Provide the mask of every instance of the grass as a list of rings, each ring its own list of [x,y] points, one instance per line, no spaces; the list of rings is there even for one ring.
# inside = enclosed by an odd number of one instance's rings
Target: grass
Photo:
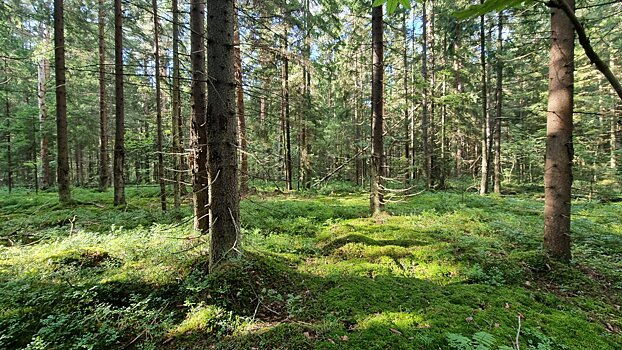
[[[449,192],[425,193],[387,206],[387,215],[369,219],[366,194],[337,192],[282,195],[259,193],[241,202],[245,256],[226,263],[211,275],[206,275],[206,241],[192,230],[189,204],[180,210],[160,213],[156,188],[130,189],[126,208],[113,209],[110,194],[75,190],[76,203],[66,207],[57,206],[55,193],[32,194],[24,191],[0,198],[0,348],[48,349],[119,348],[154,349],[307,349],[465,349],[480,344],[484,350],[515,346],[520,317],[520,349],[617,349],[622,347],[622,277],[622,203],[573,202],[573,262],[567,266],[548,261],[541,252],[542,202],[537,195],[491,196]]]

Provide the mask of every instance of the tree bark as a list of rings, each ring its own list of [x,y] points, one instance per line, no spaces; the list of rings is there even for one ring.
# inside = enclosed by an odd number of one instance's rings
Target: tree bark
[[[41,168],[40,183],[41,189],[46,189],[53,184],[53,176],[51,171],[49,155],[49,140],[50,136],[47,128],[48,112],[46,98],[47,93],[46,82],[49,78],[50,72],[49,60],[46,58],[42,58],[38,63],[38,96],[39,120],[41,137],[40,148]],[[41,23],[40,28],[42,43],[48,43],[48,32],[42,20]]]
[[[488,157],[489,153],[488,143],[489,129],[489,123],[487,93],[487,73],[486,50],[485,25],[485,17],[483,14],[480,18],[480,53],[481,75],[481,104],[482,108],[481,125],[481,167],[480,171],[481,175],[480,188],[480,194],[486,194],[488,191],[488,179],[489,161]]]
[[[572,140],[573,122],[574,47],[574,29],[571,21],[565,13],[560,8],[551,8],[551,43],[549,73],[549,93],[547,123],[547,130],[546,153],[544,173],[545,193],[544,226],[544,248],[553,259],[564,261],[569,261],[571,257],[570,232],[572,168],[573,154]],[[574,10],[574,0],[569,0],[569,6]]]
[[[179,19],[178,0],[172,0],[172,26],[173,36],[172,40],[173,60],[172,99],[172,117],[171,124],[173,147],[172,152],[174,156],[174,207],[179,208],[181,204],[181,198],[182,178],[182,174],[185,168],[182,159],[183,149],[181,145],[181,109],[180,86],[180,72],[179,49]]]
[[[424,82],[422,92],[422,119],[421,119],[423,163],[423,169],[427,188],[432,187],[432,180],[431,157],[429,147],[428,126],[429,128],[428,103],[428,68],[427,70],[428,35],[427,1],[423,0],[422,27],[422,36],[423,40],[422,47],[422,76]]]
[[[493,129],[494,131],[494,182],[493,189],[494,193],[501,194],[501,123],[502,113],[503,91],[503,61],[501,57],[503,46],[503,10],[498,15],[497,50],[497,64],[496,68],[497,72],[496,77],[496,111],[495,124]]]
[[[289,60],[287,56],[288,54],[288,37],[287,24],[283,23],[285,27],[283,37],[284,42],[283,45],[281,73],[282,85],[281,108],[281,121],[284,157],[284,162],[286,185],[287,190],[289,191],[293,190],[292,179],[291,142],[290,135],[290,116],[289,93]]]
[[[208,71],[210,82],[208,86],[207,130],[209,162],[210,192],[210,249],[209,270],[213,271],[224,259],[238,255],[241,248],[238,181],[237,176],[237,122],[235,106],[234,29],[236,18],[233,0],[209,0],[207,4],[208,20],[207,18],[209,48]]]
[[[411,175],[412,173],[409,168],[411,155],[410,144],[410,127],[409,104],[410,97],[409,92],[409,87],[408,49],[408,40],[407,17],[406,11],[404,11],[402,19],[402,29],[403,41],[404,39],[402,58],[403,68],[404,108],[403,106],[404,114],[404,149],[407,169],[405,175],[405,182],[412,180]]]
[[[104,191],[108,188],[110,181],[108,146],[108,118],[106,108],[106,93],[105,70],[105,25],[104,0],[99,0],[98,17],[98,27],[99,71],[99,124],[100,128],[99,143],[99,190]]]
[[[125,133],[124,126],[124,98],[123,53],[123,29],[122,2],[117,0],[115,3],[115,108],[116,112],[115,119],[115,135],[114,158],[114,167],[113,171],[114,183],[114,206],[126,205],[125,192],[125,181],[124,174],[125,156],[124,137]]]
[[[383,103],[384,54],[383,39],[383,6],[378,6],[372,8],[372,44],[373,56],[372,79],[372,94],[371,98],[372,112],[372,148],[371,187],[370,206],[372,215],[377,215],[384,209],[383,188],[384,166],[385,162],[383,132],[384,117]]]
[[[7,156],[6,154],[7,162],[7,184],[9,195],[12,191],[13,185],[12,145],[11,136],[10,107],[9,92],[8,88],[5,91],[5,104],[6,128],[6,136]],[[4,69],[5,77],[9,77],[8,64],[6,58],[4,60]]]
[[[158,176],[160,191],[160,197],[161,207],[164,212],[167,208],[166,199],[166,192],[164,167],[163,146],[162,105],[160,67],[159,33],[159,24],[158,15],[157,0],[152,0],[152,7],[154,23],[154,43],[155,79],[156,101],[156,116],[157,136],[157,140],[156,144],[158,157]]]
[[[192,0],[190,14],[191,41],[192,91],[192,102],[191,145],[192,149],[191,160],[191,167],[193,190],[194,212],[194,228],[203,234],[207,234],[209,230],[209,216],[208,203],[209,181],[207,165],[208,158],[206,123],[206,76],[205,31],[205,2],[201,0]]]
[[[69,180],[69,159],[68,136],[66,94],[65,69],[65,53],[64,22],[64,7],[63,0],[54,0],[54,29],[55,33],[54,37],[55,51],[56,112],[57,136],[57,170],[59,199],[61,203],[65,204],[71,202],[71,196]]]

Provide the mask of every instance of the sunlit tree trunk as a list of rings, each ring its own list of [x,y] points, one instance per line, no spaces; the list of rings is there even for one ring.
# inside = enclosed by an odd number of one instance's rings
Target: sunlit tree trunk
[[[57,171],[59,198],[61,203],[67,203],[71,201],[71,196],[69,178],[69,159],[68,136],[66,96],[65,71],[65,48],[64,25],[64,7],[63,0],[54,0],[54,34],[55,55],[56,109],[57,139]]]
[[[289,48],[288,47],[288,31],[285,23],[284,22],[285,28],[283,38],[284,42],[283,45],[281,73],[282,84],[281,107],[281,123],[283,144],[284,164],[286,184],[287,190],[292,190],[292,172],[291,149],[290,122],[289,86],[289,58],[287,57]]]
[[[568,17],[560,8],[551,7],[551,43],[549,73],[549,89],[546,150],[544,173],[545,193],[544,226],[544,248],[552,258],[563,261],[569,261],[571,257],[570,235],[571,197],[573,150],[572,142],[573,120],[574,49],[574,28]],[[568,4],[574,11],[574,0],[569,0]]]
[[[432,187],[432,176],[430,147],[428,133],[429,122],[428,107],[428,74],[427,63],[428,59],[427,55],[428,51],[428,29],[427,6],[427,1],[423,0],[422,27],[422,36],[423,40],[422,47],[422,73],[424,84],[422,91],[422,111],[421,122],[423,162],[423,168],[426,185],[428,188]]]
[[[46,99],[47,91],[46,83],[49,78],[50,70],[49,60],[47,58],[43,58],[37,63],[38,75],[38,94],[39,122],[41,130],[40,155],[41,160],[40,175],[40,185],[42,189],[47,189],[53,182],[53,176],[51,171],[49,155],[49,140],[50,136],[47,127],[48,112]],[[42,20],[40,27],[41,37],[43,43],[48,43],[48,32]]]
[[[487,81],[486,43],[485,30],[485,17],[483,14],[480,18],[480,52],[481,74],[481,101],[480,101],[482,109],[481,122],[481,169],[480,194],[486,194],[488,190],[489,150],[488,146],[489,126],[489,120],[487,94],[488,94]]]

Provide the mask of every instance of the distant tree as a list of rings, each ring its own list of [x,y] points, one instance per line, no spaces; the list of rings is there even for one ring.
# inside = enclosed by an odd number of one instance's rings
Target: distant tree
[[[54,0],[54,34],[55,56],[56,106],[57,142],[57,171],[59,198],[61,203],[67,203],[71,201],[71,195],[69,181],[69,157],[68,136],[66,95],[65,66],[65,47],[64,24],[64,7],[63,0]]]

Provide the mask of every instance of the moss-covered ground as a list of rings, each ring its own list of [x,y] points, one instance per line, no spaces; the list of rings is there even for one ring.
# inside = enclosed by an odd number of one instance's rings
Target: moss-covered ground
[[[155,187],[128,190],[129,206],[113,209],[110,194],[74,189],[76,204],[59,207],[55,193],[0,193],[0,348],[13,349],[306,349],[481,349],[542,349],[622,349],[622,203],[573,202],[572,238],[574,259],[569,266],[548,261],[541,252],[543,203],[539,194],[514,196],[485,196],[454,192],[422,193],[388,205],[386,214],[372,219],[368,214],[368,197],[363,193],[333,194],[256,194],[242,201],[244,257],[227,263],[210,275],[206,275],[206,239],[193,231],[189,205],[163,214],[160,210]]]

